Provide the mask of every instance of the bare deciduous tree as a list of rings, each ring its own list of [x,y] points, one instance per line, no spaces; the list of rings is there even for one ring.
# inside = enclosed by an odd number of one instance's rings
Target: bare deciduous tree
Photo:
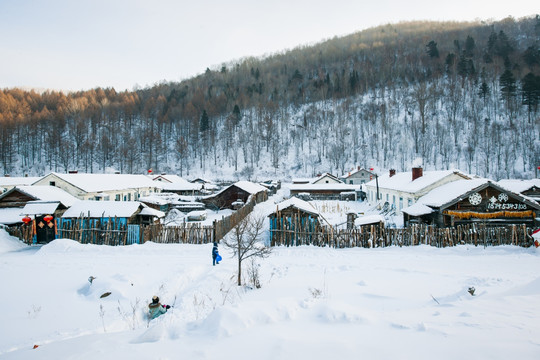
[[[247,259],[255,257],[264,258],[269,256],[271,252],[271,248],[267,247],[260,241],[263,233],[264,217],[257,217],[252,214],[249,214],[235,226],[225,238],[223,241],[224,246],[231,249],[238,262],[238,270],[237,285],[242,286],[242,262]]]

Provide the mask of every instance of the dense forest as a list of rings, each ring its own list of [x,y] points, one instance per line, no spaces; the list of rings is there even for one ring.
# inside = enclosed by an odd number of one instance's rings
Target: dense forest
[[[540,163],[540,118],[537,110],[540,97],[540,16],[517,19],[509,18],[495,22],[411,22],[385,25],[261,58],[247,58],[220,65],[186,81],[165,83],[130,92],[117,92],[112,88],[66,93],[54,91],[40,92],[6,88],[0,91],[0,170],[13,176],[42,175],[50,171],[112,172],[141,173],[151,168],[156,172],[176,173],[185,177],[205,176],[212,179],[246,178],[263,180],[268,177],[288,178],[296,176],[310,176],[326,171],[339,175],[357,166],[405,170],[418,163],[428,170],[454,168],[495,179],[533,176]]]

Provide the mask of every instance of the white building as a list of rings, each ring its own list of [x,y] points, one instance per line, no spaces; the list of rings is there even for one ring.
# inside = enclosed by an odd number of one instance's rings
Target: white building
[[[356,169],[348,172],[340,177],[340,178],[344,183],[352,185],[360,185],[369,182],[375,178],[375,172],[358,167]]]
[[[144,175],[120,174],[88,174],[84,173],[68,174],[55,173],[54,172],[45,176],[31,185],[48,185],[60,188],[72,195],[81,200],[112,201],[135,201],[143,196],[147,196],[153,193],[160,192],[160,183],[156,182]]]
[[[367,200],[370,204],[384,206],[385,202],[390,207],[394,208],[397,215],[400,215],[403,208],[413,205],[422,196],[426,194],[430,191],[444,184],[454,181],[466,179],[471,180],[470,176],[458,170],[430,171],[425,171],[421,168],[414,168],[409,172],[402,172],[398,173],[394,170],[390,170],[388,174],[381,176],[365,184]]]

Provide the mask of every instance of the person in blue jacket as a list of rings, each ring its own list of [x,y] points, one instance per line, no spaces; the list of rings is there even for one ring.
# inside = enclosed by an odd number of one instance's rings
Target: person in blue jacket
[[[149,307],[149,311],[148,315],[150,319],[154,319],[167,312],[167,310],[171,307],[168,305],[162,305],[159,301],[159,297],[157,296],[153,296],[152,301],[153,302],[148,305]]]
[[[218,246],[217,242],[215,242],[213,243],[212,254],[213,261],[213,265],[214,267],[216,263],[219,264],[219,261],[217,261],[217,258],[219,254],[218,251]]]

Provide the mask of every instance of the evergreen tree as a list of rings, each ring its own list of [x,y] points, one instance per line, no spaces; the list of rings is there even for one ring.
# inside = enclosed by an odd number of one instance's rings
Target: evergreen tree
[[[463,77],[466,77],[475,74],[475,70],[473,60],[464,56],[465,55],[461,55],[459,60],[457,64],[457,70],[459,75]]]
[[[233,109],[232,116],[233,122],[235,126],[238,124],[241,119],[241,114],[239,106],[236,103]]]
[[[426,53],[432,58],[439,58],[439,52],[437,47],[437,43],[433,40],[431,40],[426,46],[427,48]]]
[[[454,65],[455,61],[455,54],[453,53],[448,53],[445,60],[445,68],[448,73],[450,73]]]
[[[474,39],[470,36],[467,36],[467,40],[466,38],[464,53],[466,57],[473,57],[475,48],[475,43]]]
[[[200,119],[200,132],[204,132],[203,133],[209,130],[209,118],[205,109],[203,112]]]
[[[506,57],[512,53],[514,49],[507,35],[501,30],[498,35],[498,39],[496,47],[496,54],[502,57]]]
[[[527,106],[529,113],[536,112],[539,100],[540,100],[540,76],[536,76],[530,72],[521,80],[522,86],[521,92],[522,98],[522,104]]]
[[[512,117],[512,113],[514,109],[514,100],[516,93],[517,88],[516,83],[514,76],[511,71],[507,69],[500,77],[500,89],[502,97],[505,100],[507,109],[508,109],[510,118],[510,125],[513,126]]]
[[[490,90],[488,85],[484,80],[480,86],[478,94],[484,101],[485,103],[487,96],[488,95],[489,95]]]
[[[530,67],[532,67],[536,65],[540,65],[540,49],[534,46],[529,46],[525,51],[522,56],[526,64]]]

